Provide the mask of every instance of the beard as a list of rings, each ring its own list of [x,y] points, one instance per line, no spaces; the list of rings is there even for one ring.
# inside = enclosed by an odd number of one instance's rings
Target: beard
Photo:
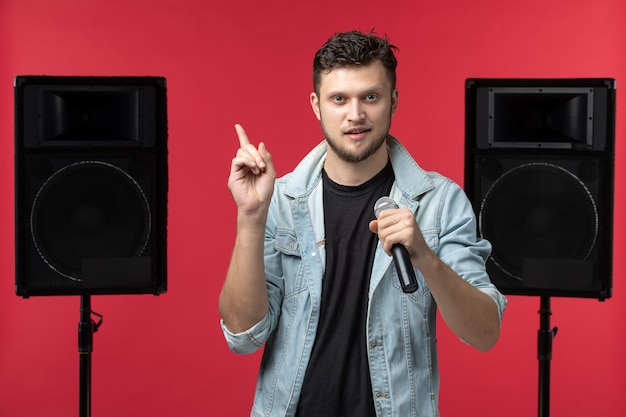
[[[341,146],[338,140],[335,140],[326,130],[323,122],[321,122],[322,131],[328,145],[341,160],[352,163],[358,163],[367,159],[373,155],[385,144],[389,130],[389,125],[383,134],[364,145],[364,146],[353,151]]]

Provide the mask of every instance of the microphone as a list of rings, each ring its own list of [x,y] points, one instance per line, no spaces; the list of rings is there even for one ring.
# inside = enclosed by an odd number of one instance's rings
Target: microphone
[[[418,289],[418,285],[414,270],[410,260],[409,254],[404,246],[400,244],[394,244],[391,250],[394,263],[403,292],[410,293],[414,292]],[[377,219],[382,211],[388,209],[395,209],[399,208],[394,200],[386,196],[385,196],[378,199],[374,206],[374,212]]]

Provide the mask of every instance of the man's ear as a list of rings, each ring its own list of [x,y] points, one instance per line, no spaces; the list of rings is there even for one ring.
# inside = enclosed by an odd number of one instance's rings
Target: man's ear
[[[394,114],[397,108],[398,104],[398,99],[399,91],[397,88],[392,91],[392,95],[391,100],[392,98],[391,105],[391,113]]]
[[[319,104],[319,99],[316,93],[312,92],[310,95],[310,102],[312,109],[315,114],[317,118],[317,119],[321,121],[321,118]]]

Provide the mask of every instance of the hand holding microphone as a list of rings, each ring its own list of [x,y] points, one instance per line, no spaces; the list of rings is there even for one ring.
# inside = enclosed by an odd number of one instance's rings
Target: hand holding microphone
[[[394,244],[391,250],[394,263],[403,292],[408,293],[414,292],[418,289],[418,285],[414,270],[408,253],[405,247],[400,244]],[[377,219],[382,211],[388,209],[395,209],[399,208],[394,200],[385,196],[378,199],[374,206],[374,212]]]

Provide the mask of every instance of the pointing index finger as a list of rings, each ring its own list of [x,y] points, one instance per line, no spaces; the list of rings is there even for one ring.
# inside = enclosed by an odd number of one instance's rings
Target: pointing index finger
[[[240,147],[243,147],[249,144],[250,144],[250,142],[244,129],[240,124],[235,124],[235,129],[240,143]]]

